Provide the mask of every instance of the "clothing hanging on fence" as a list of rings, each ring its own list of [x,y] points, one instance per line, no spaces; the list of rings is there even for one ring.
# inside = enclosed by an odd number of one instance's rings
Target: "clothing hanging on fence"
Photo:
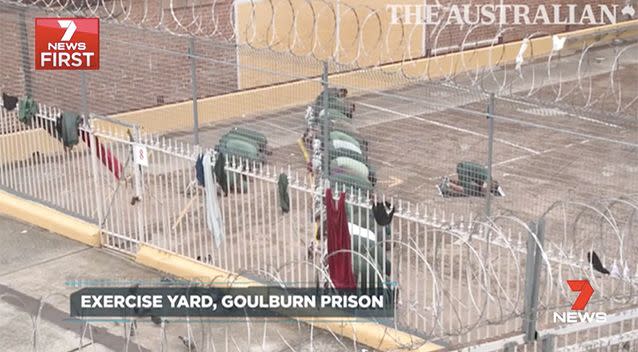
[[[396,209],[388,202],[378,202],[372,206],[373,213],[376,223],[381,226],[386,226],[390,224],[393,218],[394,213]],[[391,209],[388,214],[388,210]]]
[[[58,117],[57,122],[58,134],[62,140],[64,147],[72,147],[79,143],[79,128],[81,121],[81,117],[77,113],[69,112],[64,112]]]
[[[279,175],[278,182],[278,196],[280,207],[284,213],[288,213],[290,210],[290,203],[288,191],[288,179],[287,175],[283,173]]]
[[[29,96],[27,96],[19,100],[18,105],[18,118],[21,122],[26,124],[30,124],[31,120],[35,117],[38,112],[38,108],[37,103]]]
[[[226,163],[224,154],[218,151],[216,161],[214,167],[214,171],[217,183],[219,184],[226,197],[228,194],[228,183],[227,176],[225,170],[225,163]]]
[[[7,94],[3,92],[2,94],[3,106],[7,111],[11,111],[15,109],[17,105],[18,101],[18,98],[13,96],[7,95]]]
[[[351,239],[348,227],[348,223],[346,211],[345,193],[341,192],[336,209],[335,207],[331,189],[326,189],[325,197],[327,216],[328,244],[328,264],[330,277],[336,289],[347,288],[357,288],[352,266]]]
[[[121,164],[117,158],[113,155],[110,149],[101,144],[96,135],[95,139],[96,145],[96,151],[100,160],[104,166],[106,166],[113,175],[118,181],[122,178],[122,168]],[[91,141],[89,133],[85,131],[80,131],[80,135],[84,143],[90,148],[91,146]]]
[[[207,224],[208,228],[212,233],[216,246],[219,247],[224,239],[224,234],[223,221],[217,197],[217,186],[213,178],[213,166],[211,163],[211,157],[210,153],[206,153],[203,158],[204,181],[205,187],[205,200]]]
[[[590,263],[591,263],[593,270],[595,270],[603,274],[610,274],[610,271],[604,267],[600,259],[596,253],[596,252],[592,251],[587,253],[587,258]]]
[[[203,164],[203,159],[204,155],[200,154],[197,159],[196,162],[195,166],[196,172],[196,177],[199,185],[201,186],[205,186],[205,180]]]

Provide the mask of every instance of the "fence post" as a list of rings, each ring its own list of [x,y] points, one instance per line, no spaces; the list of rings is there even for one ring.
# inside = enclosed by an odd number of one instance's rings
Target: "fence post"
[[[322,95],[323,117],[321,121],[322,125],[321,127],[322,131],[323,147],[322,168],[322,172],[324,179],[329,179],[329,161],[330,163],[329,150],[330,150],[329,146],[330,138],[329,140],[330,119],[328,113],[329,96],[328,91],[329,86],[328,77],[329,66],[327,61],[323,61],[322,85],[323,91]]]
[[[487,184],[486,203],[486,217],[489,218],[491,217],[491,205],[492,195],[491,191],[492,179],[493,149],[494,131],[494,110],[495,98],[494,93],[490,93],[487,112],[488,128],[488,158],[487,162],[488,174]]]
[[[86,71],[82,70],[80,74],[80,78],[81,100],[81,107],[82,111],[81,112],[84,116],[84,117],[88,119],[89,112],[88,111],[88,94],[87,79],[87,75]]]
[[[138,235],[137,238],[139,242],[148,243],[144,229],[144,214],[142,202],[143,202],[142,198],[143,194],[142,166],[138,164],[134,163],[134,184],[135,194],[132,203],[137,209],[136,214]],[[141,142],[141,134],[139,126],[135,126],[133,134],[133,138],[131,147],[133,150],[133,145]]]
[[[528,224],[529,228],[534,233],[530,233],[527,240],[527,249],[524,305],[523,330],[526,342],[530,342],[536,340],[536,327],[538,303],[538,293],[540,281],[540,271],[542,263],[542,256],[541,252],[544,244],[545,220],[541,218]],[[536,235],[536,240],[533,235],[533,234]]]
[[[191,35],[189,42],[189,47],[188,54],[191,62],[191,74],[192,96],[193,122],[194,144],[199,146],[199,129],[198,108],[197,99],[198,101],[197,78],[196,69],[195,46],[195,38]]]
[[[506,343],[503,347],[503,352],[516,352],[517,348],[518,345],[514,342],[508,342],[510,343]]]
[[[104,224],[103,206],[102,199],[103,201],[102,193],[100,185],[100,178],[98,165],[98,161],[99,157],[97,151],[97,139],[95,135],[95,130],[93,120],[88,118],[88,113],[85,117],[86,125],[88,129],[90,143],[91,163],[92,172],[94,189],[93,193],[95,197],[96,201],[95,203],[97,214],[99,228],[101,231]]]
[[[31,71],[30,67],[31,61],[29,54],[29,41],[26,21],[25,16],[26,8],[19,8],[19,26],[21,41],[21,53],[23,76],[24,74],[25,95],[32,96],[32,82]]]
[[[554,344],[555,339],[555,335],[548,335],[544,336],[540,339],[541,349],[542,352],[553,352],[555,343]]]

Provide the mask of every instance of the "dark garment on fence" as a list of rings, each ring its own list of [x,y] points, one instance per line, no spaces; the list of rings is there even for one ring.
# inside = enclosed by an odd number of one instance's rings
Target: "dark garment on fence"
[[[95,137],[96,147],[96,151],[100,160],[104,166],[106,166],[116,179],[120,180],[122,176],[122,168],[121,164],[117,158],[113,155],[109,148],[100,143],[97,137]],[[81,131],[80,134],[82,139],[86,145],[90,148],[91,146],[91,142],[89,134],[85,131]]]
[[[196,171],[196,177],[199,185],[201,186],[205,186],[204,172],[203,161],[203,154],[200,154],[197,158],[195,167]]]
[[[218,152],[214,167],[214,172],[216,180],[222,189],[224,193],[224,195],[228,195],[228,182],[225,170],[225,158],[224,153]]]
[[[278,195],[279,203],[283,213],[288,213],[290,210],[290,203],[288,191],[288,179],[287,175],[283,173],[279,175],[278,182]]]
[[[59,135],[65,147],[72,147],[79,143],[79,126],[81,122],[81,118],[78,114],[71,112],[64,112],[58,118],[57,124]]]
[[[26,124],[30,124],[32,119],[37,115],[38,109],[37,103],[30,97],[26,96],[25,98],[19,100],[18,105],[18,118],[21,122]]]
[[[390,224],[394,215],[395,209],[389,202],[385,202],[385,204],[382,202],[378,202],[372,206],[374,217],[378,225],[382,226],[386,226]],[[390,208],[391,206],[391,210],[389,213],[386,211],[386,207]]]
[[[3,102],[3,106],[7,111],[11,111],[15,109],[17,105],[18,101],[18,98],[13,96],[8,95],[4,92],[2,95]]]
[[[356,288],[356,283],[353,272],[352,264],[351,241],[346,212],[345,193],[341,192],[336,209],[331,190],[327,189],[325,195],[327,218],[328,242],[328,264],[330,277],[336,289],[347,288]],[[337,252],[342,250],[344,252]]]
[[[594,270],[604,274],[610,274],[610,271],[605,268],[604,267],[600,259],[597,254],[593,251],[592,252],[588,252],[587,255],[588,260],[591,264]]]

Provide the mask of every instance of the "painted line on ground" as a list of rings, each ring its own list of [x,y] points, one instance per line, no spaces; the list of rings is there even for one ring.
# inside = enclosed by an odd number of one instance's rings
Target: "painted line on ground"
[[[435,121],[430,120],[414,115],[406,114],[381,107],[370,104],[360,102],[358,103],[362,105],[367,107],[394,114],[401,116],[405,118],[411,118],[434,125],[440,127],[451,129],[460,132],[488,139],[488,136],[483,134],[462,128],[458,127]],[[523,150],[529,153],[538,155],[540,152],[522,145],[498,138],[493,139],[500,143],[508,145],[515,148]]]

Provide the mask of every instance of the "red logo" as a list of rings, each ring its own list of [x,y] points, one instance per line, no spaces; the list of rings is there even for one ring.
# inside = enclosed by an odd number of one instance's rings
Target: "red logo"
[[[594,290],[588,280],[567,280],[567,283],[572,291],[580,293],[574,302],[571,309],[574,310],[584,310],[594,292]]]
[[[99,70],[99,20],[95,18],[35,18],[35,70]]]

